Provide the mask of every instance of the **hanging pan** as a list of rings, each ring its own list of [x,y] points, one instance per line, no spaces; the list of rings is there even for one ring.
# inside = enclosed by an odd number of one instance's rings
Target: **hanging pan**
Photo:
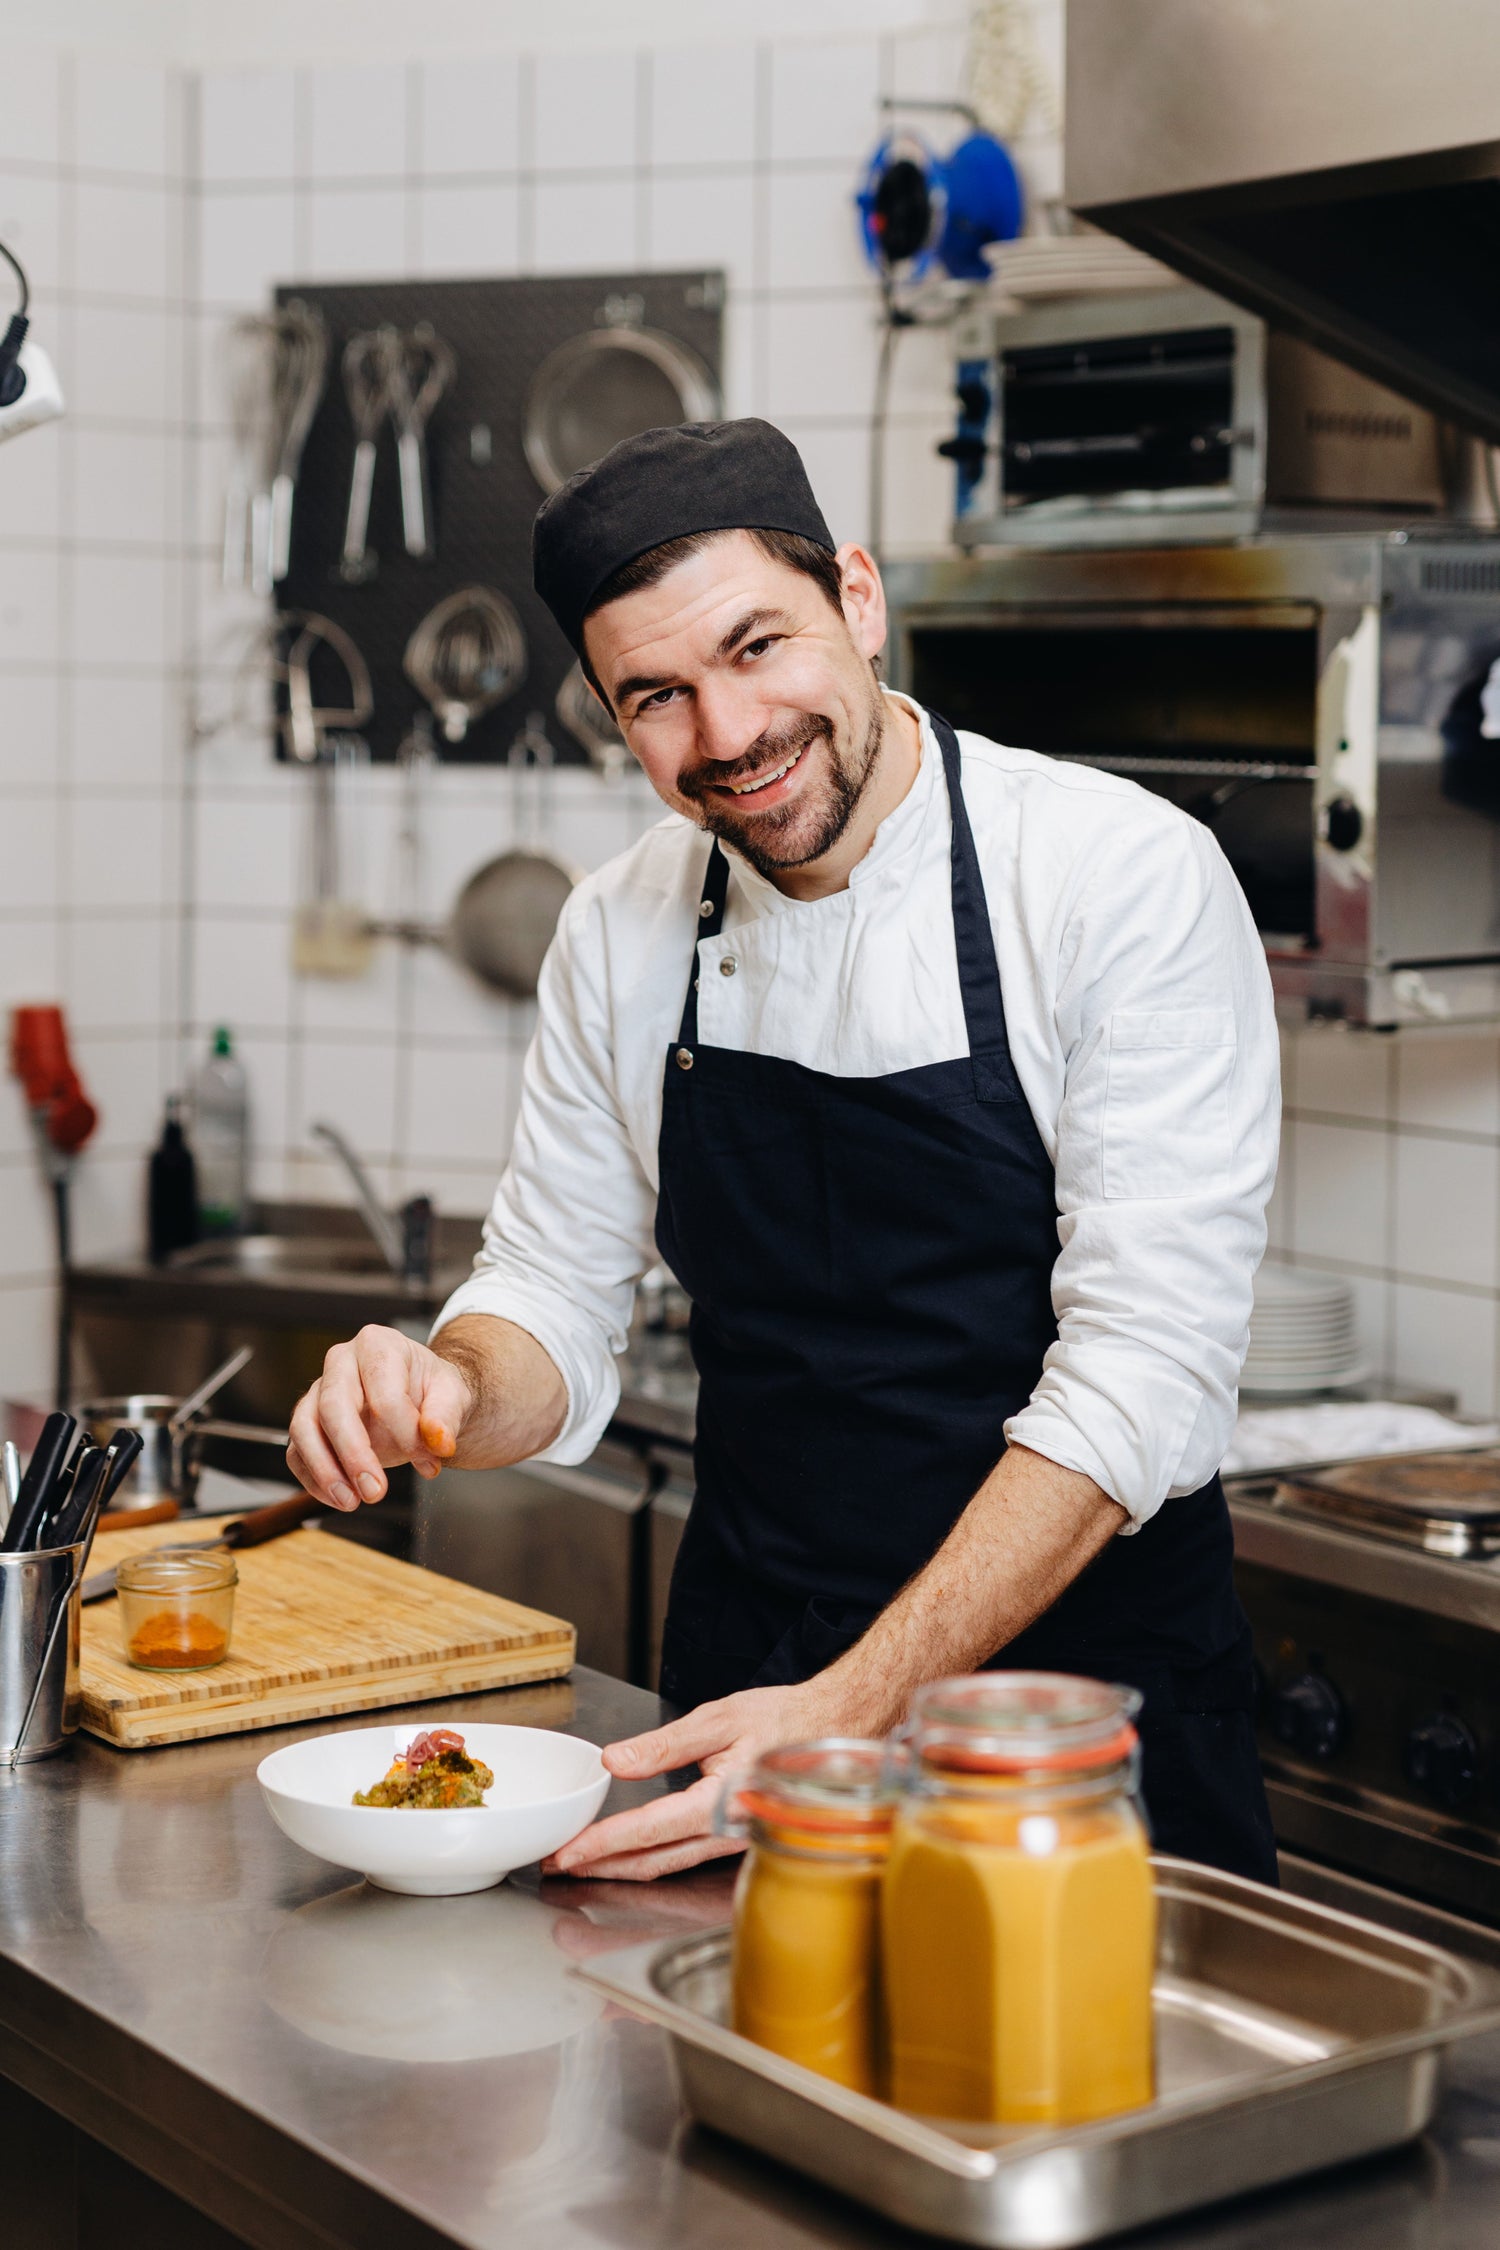
[[[508,762],[516,776],[518,845],[480,867],[464,886],[456,902],[449,927],[449,944],[470,971],[492,989],[518,999],[535,996],[541,967],[566,900],[579,879],[579,872],[547,849],[543,840],[546,818],[543,801],[548,788],[553,755],[540,713],[532,713],[511,747]],[[530,807],[523,808],[521,798],[531,769]]]
[[[523,428],[523,445],[528,463],[544,492],[552,493],[620,441],[650,429],[710,419],[718,412],[718,390],[706,366],[689,347],[667,334],[639,325],[619,323],[580,333],[554,350],[537,370],[529,392]]]

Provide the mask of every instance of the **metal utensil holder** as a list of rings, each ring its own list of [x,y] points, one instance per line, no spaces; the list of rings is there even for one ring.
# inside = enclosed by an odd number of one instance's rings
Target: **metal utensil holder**
[[[0,1768],[37,1760],[60,1751],[81,1720],[79,1589],[87,1545],[79,1543],[69,1547],[0,1555]]]

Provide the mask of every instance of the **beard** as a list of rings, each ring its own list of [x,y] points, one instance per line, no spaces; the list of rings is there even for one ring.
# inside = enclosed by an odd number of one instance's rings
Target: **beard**
[[[874,773],[884,735],[883,698],[875,691],[864,736],[843,753],[837,747],[830,719],[818,714],[803,714],[779,730],[767,730],[739,759],[697,768],[679,778],[677,792],[694,803],[699,825],[737,850],[759,874],[773,881],[778,872],[810,864],[830,852],[844,835]],[[713,793],[784,763],[799,754],[810,755],[821,741],[827,746],[821,772],[794,800],[761,813],[736,811],[709,801]]]

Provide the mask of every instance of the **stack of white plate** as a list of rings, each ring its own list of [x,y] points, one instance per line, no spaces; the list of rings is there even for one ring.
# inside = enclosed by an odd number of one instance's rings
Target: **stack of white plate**
[[[992,245],[983,252],[997,287],[1005,296],[1022,301],[1168,287],[1181,283],[1182,275],[1126,243],[1094,230],[1070,235],[1032,235]]]
[[[1333,1389],[1359,1381],[1366,1373],[1356,1322],[1352,1288],[1346,1280],[1268,1263],[1261,1268],[1255,1283],[1248,1353],[1241,1380],[1241,1391],[1292,1396]]]

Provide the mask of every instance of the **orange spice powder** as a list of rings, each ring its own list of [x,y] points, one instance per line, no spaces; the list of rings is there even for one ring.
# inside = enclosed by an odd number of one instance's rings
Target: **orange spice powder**
[[[184,1616],[168,1609],[144,1620],[128,1643],[131,1661],[140,1666],[160,1669],[204,1667],[222,1660],[227,1654],[228,1640],[223,1628],[211,1619],[195,1611]]]

